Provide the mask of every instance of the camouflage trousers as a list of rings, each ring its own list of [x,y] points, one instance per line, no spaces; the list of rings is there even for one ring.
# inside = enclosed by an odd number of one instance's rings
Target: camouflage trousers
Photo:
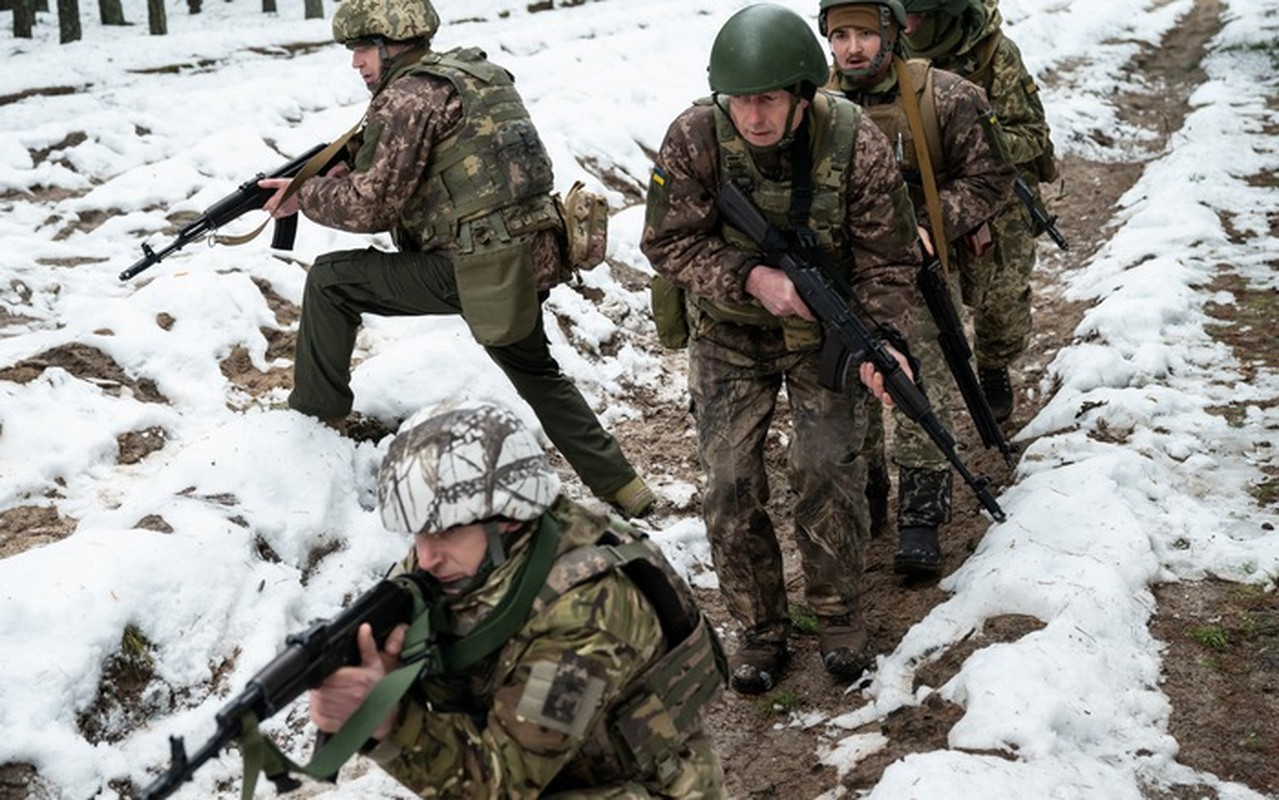
[[[700,459],[706,472],[703,514],[723,597],[750,641],[784,643],[790,624],[781,548],[767,505],[770,495],[764,452],[781,390],[785,387],[793,431],[787,447],[787,471],[794,502],[794,526],[808,604],[819,617],[856,613],[869,521],[865,500],[866,465],[861,453],[865,432],[865,391],[855,377],[844,392],[833,392],[818,385],[818,350],[787,350],[780,330],[702,320],[695,328],[689,347],[689,386],[694,405]]]
[[[323,419],[346,417],[352,407],[350,363],[363,313],[385,316],[461,315],[461,308],[453,266],[449,257],[435,254],[385,252],[370,248],[326,253],[318,258],[307,275],[295,354],[294,387],[289,397],[290,408]],[[487,354],[506,375],[522,398],[531,406],[548,437],[594,494],[615,492],[637,475],[613,436],[605,430],[573,382],[563,373],[550,351],[540,312],[533,330],[526,338],[508,345],[484,347]]]
[[[980,297],[974,298],[974,350],[978,365],[988,368],[1007,367],[1026,350],[1032,326],[1031,301],[1031,277],[1037,258],[1031,217],[1021,202],[1013,200],[1008,207],[992,224],[993,243],[991,251],[973,265],[979,274]],[[1037,185],[1032,183],[1034,190],[1038,194]]]
[[[949,469],[949,462],[921,426],[912,422],[897,407],[887,412],[878,400],[870,398],[868,405],[868,431],[864,450],[870,467],[885,465],[889,460],[886,456],[884,415],[891,412],[894,423],[894,438],[891,461],[901,467],[932,470]],[[950,391],[954,382],[938,341],[938,327],[927,307],[922,301],[911,311],[912,327],[905,333],[912,354],[919,363],[919,374],[915,377],[925,392],[940,422],[949,430],[953,430],[952,404],[958,401],[959,393]],[[958,310],[962,309],[956,280],[952,270],[950,282],[952,301]]]
[[[888,411],[872,396],[867,402],[868,428],[864,451],[871,474],[879,474],[881,482],[887,476],[889,462],[899,467],[897,523],[898,528],[920,525],[940,525],[950,518],[950,481],[920,481],[920,472],[948,472],[951,467],[945,456],[920,425],[912,422],[898,407]],[[966,414],[959,391],[952,391],[954,382],[937,337],[939,328],[923,301],[912,312],[912,327],[907,333],[907,340],[919,367],[917,378],[941,424],[953,433],[954,405]],[[949,283],[953,302],[962,315],[962,307],[958,294],[958,282],[952,269]],[[894,434],[890,453],[886,443],[885,416],[890,412],[893,418]]]

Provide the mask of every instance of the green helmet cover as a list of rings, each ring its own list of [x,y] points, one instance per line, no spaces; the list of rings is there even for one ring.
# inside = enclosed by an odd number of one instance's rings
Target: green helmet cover
[[[439,16],[429,0],[342,0],[332,19],[333,38],[339,43],[345,44],[364,39],[380,38],[391,41],[405,41],[417,39],[431,39],[440,26]]]
[[[961,16],[969,4],[968,0],[901,0],[906,13],[924,13],[937,11],[952,16]]]
[[[825,52],[808,23],[795,12],[776,4],[762,3],[749,6],[735,13],[721,28],[711,49],[708,77],[711,90],[716,93],[734,96],[758,94],[791,87],[806,82],[815,87],[824,86],[828,77],[828,65]]]

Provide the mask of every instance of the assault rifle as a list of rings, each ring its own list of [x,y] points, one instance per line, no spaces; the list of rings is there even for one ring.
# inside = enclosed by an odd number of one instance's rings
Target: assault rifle
[[[998,521],[1005,521],[1006,515],[988,489],[988,479],[974,477],[956,453],[954,439],[937,417],[926,396],[905,372],[888,348],[883,333],[873,333],[863,320],[871,318],[841,277],[827,274],[820,264],[810,263],[795,254],[783,233],[763,215],[741,188],[730,181],[721,186],[717,206],[727,222],[738,229],[763,249],[765,258],[776,267],[782,269],[795,286],[801,298],[842,349],[839,359],[843,366],[870,361],[882,376],[886,390],[896,404],[911,421],[920,425],[975,494],[982,506]]]
[[[1056,226],[1057,217],[1049,215],[1032,190],[1021,177],[1017,176],[1014,181],[1014,190],[1016,194],[1026,208],[1032,219],[1032,232],[1036,237],[1046,232],[1061,250],[1068,250],[1069,244]]]
[[[1013,465],[1012,452],[974,373],[970,361],[972,354],[963,325],[948,289],[948,285],[939,260],[932,257],[918,273],[917,285],[938,328],[938,341],[950,371],[955,380],[978,433],[985,447],[997,447],[1009,466]]]
[[[413,619],[416,600],[422,595],[414,577],[407,574],[381,581],[331,621],[318,621],[304,632],[287,636],[285,649],[251,679],[245,689],[216,714],[217,730],[207,743],[188,758],[182,737],[170,737],[171,765],[140,796],[142,800],[160,800],[173,794],[204,764],[236,740],[241,740],[241,749],[245,748],[243,738],[256,733],[256,725],[290,704],[308,689],[319,685],[329,675],[341,667],[361,663],[357,640],[358,628],[368,622],[380,647],[395,627]],[[281,793],[298,787],[300,783],[284,772],[267,774]]]
[[[181,248],[249,212],[261,208],[274,194],[276,190],[258,187],[258,181],[267,178],[291,178],[297,176],[311,159],[323,151],[328,145],[322,142],[269,174],[259,173],[243,183],[234,191],[211,205],[195,220],[182,228],[175,239],[161,250],[156,251],[147,243],[142,244],[143,257],[118,275],[121,281],[126,281],[161,261]],[[275,220],[272,248],[291,250],[296,234],[297,214]],[[315,174],[323,174],[347,157],[344,148],[339,150]]]

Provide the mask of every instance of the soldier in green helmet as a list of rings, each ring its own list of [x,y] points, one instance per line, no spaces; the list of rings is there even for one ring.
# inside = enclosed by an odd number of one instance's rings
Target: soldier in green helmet
[[[1016,172],[1007,155],[1007,148],[983,89],[956,75],[930,66],[926,60],[903,59],[902,36],[908,19],[900,0],[820,0],[819,31],[827,37],[834,59],[830,87],[854,101],[893,143],[928,247],[941,261],[958,309],[961,281],[978,281],[968,242],[978,239],[1010,201]],[[943,567],[938,528],[950,519],[952,472],[947,459],[917,424],[895,410],[895,440],[891,459],[897,466],[897,515],[898,545],[894,560],[894,571],[912,578],[935,577]],[[951,377],[938,341],[938,326],[926,308],[918,308],[913,315],[914,327],[908,337],[921,366],[921,378],[941,422],[951,428]],[[867,488],[874,534],[887,527],[889,480],[882,413],[872,408],[867,450],[870,470]]]
[[[722,768],[702,724],[703,710],[722,690],[726,668],[716,635],[695,604],[691,591],[651,541],[614,518],[598,515],[561,495],[560,481],[534,434],[509,410],[486,402],[439,409],[420,421],[410,420],[388,449],[378,476],[378,506],[386,529],[413,537],[413,546],[394,574],[412,573],[423,588],[433,624],[427,636],[399,626],[379,649],[368,624],[357,634],[363,663],[338,670],[310,695],[311,718],[321,731],[332,733],[360,714],[376,725],[362,752],[419,796],[455,798],[544,797],[686,798],[704,800],[724,797]],[[424,663],[441,665],[417,675],[408,690],[360,707],[383,677],[396,671],[405,652],[422,652]]]
[[[703,513],[722,593],[741,630],[741,641],[730,660],[732,686],[741,693],[761,693],[775,686],[789,655],[790,616],[780,544],[767,508],[770,494],[764,456],[781,389],[785,388],[791,423],[787,454],[795,533],[804,579],[804,598],[816,615],[823,667],[839,681],[854,681],[872,661],[873,653],[862,618],[860,584],[869,521],[865,500],[866,390],[854,379],[838,392],[819,385],[819,353],[824,333],[784,272],[767,265],[751,239],[723,222],[715,206],[724,181],[738,184],[777,226],[840,273],[878,321],[906,328],[918,257],[916,225],[907,190],[887,139],[846,99],[819,89],[828,79],[827,57],[809,24],[788,8],[766,3],[744,7],[723,24],[710,50],[709,97],[696,102],[671,123],[652,170],[642,248],[657,273],[684,292],[689,331],[689,382],[700,457],[706,472]],[[865,363],[860,378],[872,391],[882,394],[882,379]]]
[[[930,60],[936,67],[956,73],[984,89],[1002,128],[1012,162],[1037,198],[1039,183],[1055,180],[1058,175],[1050,133],[1036,82],[1027,69],[1015,43],[1003,34],[997,0],[902,0],[907,14],[905,41],[910,56]],[[998,420],[1008,420],[1016,404],[1009,366],[1026,350],[1032,326],[1031,274],[1036,262],[1034,223],[1023,204],[1012,200],[992,224],[993,239],[989,253],[977,263],[986,274],[970,300],[974,308],[975,352],[981,386]]]
[[[352,407],[350,362],[362,313],[388,316],[461,314],[476,339],[536,413],[547,435],[592,492],[631,517],[649,512],[655,496],[550,353],[540,307],[550,288],[567,277],[565,223],[553,197],[552,164],[509,74],[473,47],[435,53],[429,45],[441,22],[429,0],[343,0],[331,21],[334,39],[352,50],[351,63],[373,94],[361,129],[354,139],[352,163],[306,181],[286,197],[290,179],[267,179],[261,185],[279,190],[267,207],[277,218],[300,211],[318,224],[356,233],[390,232],[398,252],[369,249],[332,252],[319,257],[307,275],[297,342],[290,407],[340,426]]]

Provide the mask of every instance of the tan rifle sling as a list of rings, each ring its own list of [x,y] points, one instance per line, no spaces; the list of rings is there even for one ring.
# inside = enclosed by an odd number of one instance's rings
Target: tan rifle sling
[[[919,168],[925,201],[931,223],[934,250],[942,266],[943,274],[948,274],[948,255],[947,240],[931,153],[935,146],[939,154],[941,143],[940,132],[933,95],[932,70],[928,68],[923,87],[924,102],[929,106],[929,125],[927,129],[921,110],[920,102],[908,64],[901,57],[894,56],[894,65],[897,70],[904,108],[910,128]]]

